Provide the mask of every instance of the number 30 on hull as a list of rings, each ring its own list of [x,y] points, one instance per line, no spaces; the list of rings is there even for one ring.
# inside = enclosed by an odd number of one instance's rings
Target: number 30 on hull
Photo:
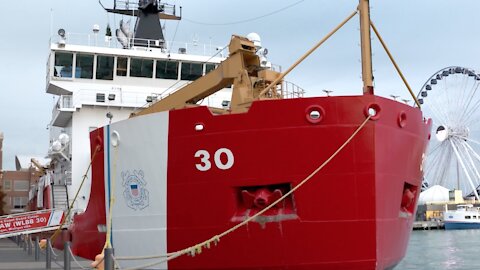
[[[230,149],[226,148],[221,148],[216,150],[213,156],[213,162],[215,166],[219,169],[223,170],[227,170],[233,167],[234,163],[234,157],[233,153]],[[195,164],[196,168],[200,171],[209,171],[212,167],[211,154],[206,150],[199,150],[194,154],[195,158],[200,158],[200,162]],[[222,156],[226,157],[222,162]]]

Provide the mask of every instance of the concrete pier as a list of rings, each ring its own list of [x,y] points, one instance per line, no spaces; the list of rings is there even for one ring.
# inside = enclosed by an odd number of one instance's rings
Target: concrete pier
[[[40,252],[39,260],[35,262],[35,258],[34,254],[29,255],[29,252],[24,250],[23,246],[19,246],[16,242],[8,238],[0,239],[0,270],[40,270],[46,269],[45,251]],[[63,261],[64,259],[64,255],[63,251],[54,249],[56,256],[54,254],[52,257],[51,269],[64,269]],[[70,269],[80,269],[84,268],[91,269],[90,266],[91,261],[78,257],[74,257],[82,267],[80,267],[72,258]]]
[[[415,221],[413,225],[413,230],[433,230],[444,229],[444,223],[441,221],[438,220],[434,221]]]

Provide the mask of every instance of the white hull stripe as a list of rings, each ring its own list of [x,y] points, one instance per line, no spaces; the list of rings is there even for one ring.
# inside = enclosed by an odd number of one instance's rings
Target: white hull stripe
[[[167,250],[167,215],[167,169],[168,147],[168,112],[132,118],[127,121],[122,121],[112,124],[105,129],[105,180],[106,213],[108,220],[110,200],[113,196],[111,225],[112,229],[111,242],[117,256],[140,256],[166,254]],[[120,261],[121,268],[128,268],[146,264],[159,260],[126,261]],[[148,269],[168,269],[167,262]]]

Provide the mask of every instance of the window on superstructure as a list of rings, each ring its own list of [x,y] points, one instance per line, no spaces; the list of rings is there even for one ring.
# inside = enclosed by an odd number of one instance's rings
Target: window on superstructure
[[[214,64],[205,64],[205,74],[209,74],[208,73],[216,68],[216,65]]]
[[[54,69],[54,76],[57,77],[61,77],[72,78],[72,71],[73,57],[73,53],[59,52],[55,52]]]
[[[97,60],[96,79],[109,80],[113,80],[114,57],[110,56],[97,55]]]
[[[127,70],[128,62],[128,58],[124,57],[118,57],[117,60],[117,68],[116,75],[119,76],[127,76]]]
[[[181,80],[195,80],[202,76],[203,72],[203,65],[199,63],[194,63],[182,62],[181,75]]]
[[[167,79],[175,79],[175,81],[178,77],[178,62],[172,61],[157,61],[156,70],[156,78]]]
[[[149,59],[133,58],[131,58],[130,65],[130,76],[133,77],[137,77],[152,78],[153,72],[153,60]]]
[[[77,53],[76,58],[75,78],[81,78],[92,79],[93,77],[93,69],[94,55],[84,54],[78,54]]]

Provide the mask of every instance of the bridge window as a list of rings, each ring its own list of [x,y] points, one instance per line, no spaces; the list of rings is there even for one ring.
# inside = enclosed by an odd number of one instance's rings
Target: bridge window
[[[133,77],[139,77],[152,78],[153,72],[153,60],[149,59],[131,58],[130,69],[130,76]]]
[[[111,80],[113,80],[113,73],[114,57],[110,56],[97,55],[97,60],[96,79]]]
[[[129,58],[123,57],[118,57],[117,60],[117,68],[116,75],[119,76],[125,76],[127,75],[128,59]]]
[[[62,77],[71,78],[72,76],[73,53],[59,52],[55,52],[54,67],[54,76],[57,77]]]
[[[182,62],[181,75],[181,80],[195,80],[203,75],[203,65],[200,63],[194,63]]]
[[[216,67],[216,65],[214,64],[206,64],[205,67],[205,74],[206,74],[215,69]]]
[[[94,55],[82,54],[78,54],[77,53],[76,58],[75,78],[81,78],[92,79],[93,77],[93,69]]]
[[[178,62],[172,61],[157,61],[156,70],[156,78],[167,79],[178,79]]]

